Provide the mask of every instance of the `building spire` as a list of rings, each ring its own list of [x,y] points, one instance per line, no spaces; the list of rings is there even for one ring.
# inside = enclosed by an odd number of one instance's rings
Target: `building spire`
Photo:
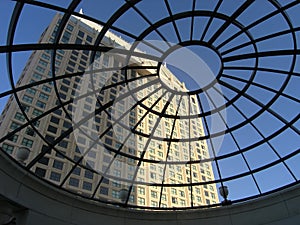
[[[79,14],[82,14],[83,16],[83,10],[84,9],[80,8]]]

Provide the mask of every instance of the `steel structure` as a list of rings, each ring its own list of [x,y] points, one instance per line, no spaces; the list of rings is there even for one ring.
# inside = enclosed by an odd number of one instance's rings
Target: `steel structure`
[[[153,139],[169,144],[177,142],[191,142],[197,140],[206,140],[212,154],[208,159],[191,160],[186,162],[169,162],[167,154],[164,164],[183,164],[194,165],[205,162],[212,162],[215,169],[215,179],[198,183],[192,181],[174,184],[165,182],[145,184],[156,186],[161,190],[165,187],[193,187],[201,185],[216,184],[220,186],[228,185],[230,193],[238,197],[232,197],[233,204],[266,195],[299,183],[299,101],[299,77],[300,73],[299,60],[299,49],[300,25],[297,18],[300,7],[299,1],[282,1],[270,0],[258,1],[250,0],[237,2],[228,0],[211,1],[205,5],[204,1],[191,0],[188,7],[176,7],[179,2],[168,0],[156,1],[150,4],[137,0],[125,0],[106,21],[78,13],[79,0],[72,0],[67,8],[39,1],[18,0],[12,13],[9,29],[7,33],[7,44],[0,47],[0,54],[7,54],[7,73],[0,76],[9,76],[11,88],[0,93],[0,99],[12,95],[22,109],[17,93],[34,86],[54,81],[54,87],[56,81],[65,77],[81,76],[84,72],[76,72],[62,76],[55,76],[55,56],[58,49],[73,49],[90,51],[94,59],[96,52],[107,52],[113,50],[117,54],[123,55],[128,61],[135,56],[156,62],[156,65],[148,65],[135,66],[139,68],[155,70],[156,74],[149,74],[170,96],[195,96],[200,107],[200,113],[189,113],[185,115],[169,114],[165,110],[157,111],[144,105],[142,100],[136,98],[136,104],[144,108],[146,115],[149,111],[161,118],[169,118],[174,121],[186,119],[202,118],[206,136],[181,139],[150,135],[137,130],[136,127],[127,127],[129,131],[149,140]],[[159,79],[162,63],[169,53],[175,51],[178,46],[202,46],[212,51],[221,60],[213,81],[190,92],[182,92],[171,89]],[[29,43],[19,44],[14,42],[16,29],[20,21],[22,11],[27,7],[37,7],[64,14],[61,22],[54,43]],[[13,71],[12,55],[16,53],[46,49],[52,50],[52,77],[36,82],[16,87]],[[86,19],[104,26],[93,46],[71,43],[67,44],[59,42],[63,29],[72,15]],[[50,149],[56,151],[56,145],[77,128],[77,124],[51,142],[44,137],[34,125],[36,121],[61,108],[68,115],[66,106],[74,100],[62,101],[56,89],[57,98],[60,104],[31,120],[22,108],[23,114],[27,122],[15,130],[0,138],[0,144],[23,129],[31,126],[42,141],[46,143]],[[109,30],[134,43],[129,50],[103,46],[102,41]],[[119,25],[124,15],[129,15],[133,14],[147,25],[135,33]],[[133,156],[118,149],[108,149],[116,155],[120,154],[124,157],[130,157],[137,161],[137,167],[143,163],[156,164],[162,161],[144,158],[144,154]],[[134,176],[125,203],[109,203],[133,208],[138,207],[127,202],[134,184],[138,183]],[[122,99],[114,99],[98,108],[91,114],[104,112],[117,101]],[[151,11],[156,7],[164,7],[166,13],[159,18],[151,17]],[[153,34],[167,45],[164,50],[149,41]],[[210,126],[214,116],[223,124],[222,130],[212,130]],[[47,152],[40,152],[25,168],[29,170]],[[129,67],[124,67],[125,81],[112,86],[125,85],[129,87],[132,80],[126,76]],[[155,54],[136,51],[141,44],[153,50]],[[215,141],[221,137],[225,138],[220,151],[215,150]],[[214,103],[212,95],[218,95],[224,98],[223,104]],[[254,188],[243,196],[243,189],[251,184]],[[269,188],[264,182],[279,179]],[[73,161],[74,167],[78,166],[80,162],[67,157],[67,160]],[[255,156],[258,162],[261,158],[270,159],[255,165]],[[172,41],[166,31],[166,26],[172,31]],[[135,27],[135,23],[128,21],[127,25]],[[222,116],[225,109],[227,113],[227,119]],[[152,209],[151,205],[139,208]],[[192,205],[181,209],[196,208]],[[198,207],[211,207],[219,204]],[[102,201],[91,196],[93,200]],[[110,4],[109,0],[102,4]],[[99,172],[91,170],[94,174]],[[281,176],[288,178],[282,180]],[[135,92],[131,89],[130,94]]]

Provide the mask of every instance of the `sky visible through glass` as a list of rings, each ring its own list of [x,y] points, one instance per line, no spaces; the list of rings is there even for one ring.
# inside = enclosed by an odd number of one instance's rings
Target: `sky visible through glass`
[[[279,159],[268,143],[264,143],[243,154],[236,154],[218,161],[222,177],[228,177],[250,171],[243,160],[245,156],[252,170]],[[251,76],[252,69],[247,70],[233,69],[233,67],[255,65],[254,59],[250,58],[242,60],[230,60],[237,55],[254,52],[251,45],[230,52],[231,47],[248,42],[247,35],[241,35],[229,44],[220,48],[223,53],[228,51],[224,58],[226,67],[220,80],[224,83],[229,83],[239,90],[243,90]],[[41,34],[51,21],[56,12],[35,6],[26,5],[20,18],[14,40],[14,44],[37,43]],[[232,133],[238,141],[238,145],[229,133],[223,137],[218,156],[229,154],[235,152],[263,139],[249,122]],[[205,37],[200,37],[206,27],[201,25],[209,23],[209,17],[195,17],[193,33],[190,33],[192,18],[186,18],[177,21],[178,32],[183,41],[192,38],[205,40],[214,35],[213,31],[222,26],[223,20],[214,20],[207,32]],[[294,181],[282,163],[263,170],[254,175],[263,193]],[[111,15],[123,5],[125,1],[121,0],[108,1],[104,0],[97,1],[96,8],[94,1],[90,0],[79,4],[76,11],[82,8],[85,15],[93,17],[103,22],[107,22]],[[277,94],[255,85],[251,85],[246,92],[250,97],[236,101],[236,107],[240,108],[248,119],[263,107],[255,105],[249,99],[253,98],[265,105]],[[150,25],[135,10],[129,9],[113,25],[137,36],[143,32]],[[252,180],[252,174],[250,173],[242,177],[225,182],[230,189],[229,199],[237,199],[259,194]],[[300,142],[298,134],[289,128],[276,138],[271,139],[270,143],[278,150],[278,154],[282,157],[299,148]],[[205,65],[197,65],[199,70],[209,68],[215,78],[223,65],[216,54],[207,48],[203,47],[199,48],[195,45],[187,48],[197,56],[201,58]],[[275,10],[274,6],[267,1],[256,1],[243,13],[237,19],[246,26]],[[167,7],[160,1],[149,1],[139,2],[136,7],[153,23],[169,15]],[[251,35],[256,39],[271,34],[288,29],[287,25],[282,16],[278,15],[273,17],[267,25],[263,23],[250,29]],[[299,102],[281,97],[270,106],[271,110],[282,116],[286,120],[290,121],[299,115]],[[266,112],[251,122],[262,132],[263,136],[267,137],[283,126],[283,122]],[[0,22],[0,45],[5,46],[9,25],[15,2],[7,0],[0,0],[0,14],[2,18]],[[262,52],[294,48],[290,35],[283,35],[262,42],[258,42],[256,47]],[[259,71],[253,82],[278,91],[287,77],[278,73],[268,73],[264,71]],[[262,67],[288,71],[291,65],[291,57],[284,56],[264,57],[259,60],[258,67]],[[283,91],[287,95],[300,100],[300,76],[300,66],[299,57],[297,57],[294,70],[297,75],[292,77]],[[177,68],[167,62],[167,66],[189,89],[196,90],[203,87],[186,74],[187,68]],[[14,82],[16,83],[31,52],[18,52],[13,54],[13,68]],[[0,52],[0,72],[1,76],[0,93],[10,90],[11,86],[7,75],[6,54]],[[228,129],[246,120],[233,106],[227,106],[226,111]],[[193,1],[169,0],[172,15],[193,9]],[[178,37],[172,24],[166,24],[158,29],[169,43],[178,43]],[[217,10],[226,15],[231,15],[244,1],[233,1],[236,5],[232,7],[232,1],[224,1]],[[300,156],[298,154],[286,162],[294,173],[295,177],[299,180],[300,176]],[[300,25],[299,15],[300,4],[287,10],[293,26],[299,29]],[[218,1],[196,1],[195,9],[215,10]],[[233,26],[229,26],[214,42],[216,46],[221,45],[223,40],[229,37],[233,33],[238,32]],[[210,112],[211,108],[217,108],[223,104],[206,98],[203,103],[203,112]],[[221,85],[220,88],[227,102],[237,94],[231,89]],[[44,2],[68,8],[70,1],[53,0]],[[153,41],[162,39],[155,31],[143,39]],[[0,98],[0,111],[2,111],[8,98],[7,96]],[[133,42],[133,39],[113,31],[129,42]],[[300,33],[298,29],[296,40],[299,47],[300,44]],[[287,5],[294,1],[286,1],[280,0],[281,5]],[[299,120],[294,125],[294,129],[299,131]],[[213,96],[218,90],[211,90],[207,91]],[[206,81],[204,86],[210,84],[214,79]],[[220,179],[216,170],[215,172],[216,179]],[[221,131],[222,128],[216,128],[216,132]],[[212,123],[212,119],[208,117],[208,122]],[[214,142],[221,141],[215,137]],[[155,56],[160,54],[152,52]]]

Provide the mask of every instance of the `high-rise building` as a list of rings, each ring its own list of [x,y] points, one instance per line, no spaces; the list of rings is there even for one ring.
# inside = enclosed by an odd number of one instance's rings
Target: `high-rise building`
[[[169,88],[183,92],[187,91],[186,87],[162,64],[159,79],[152,74],[158,73],[144,66],[154,64],[151,60],[133,57],[126,63],[127,57],[120,53],[76,49],[60,48],[55,51],[51,49],[35,50],[31,55],[17,83],[18,87],[33,83],[32,87],[18,92],[18,103],[14,95],[10,97],[0,119],[0,136],[10,135],[0,146],[14,157],[19,146],[26,146],[31,152],[25,165],[37,175],[72,192],[97,199],[120,202],[120,190],[126,190],[124,201],[132,205],[156,207],[185,207],[212,204],[219,202],[215,184],[197,185],[202,182],[213,180],[214,176],[211,163],[205,160],[210,157],[206,142],[197,138],[205,135],[201,118],[184,117],[184,115],[200,112],[197,100],[187,95],[177,95],[168,91]],[[62,16],[57,14],[40,38],[40,43],[72,43],[93,46],[102,27],[94,23],[81,18],[72,16],[64,28],[60,40],[56,40],[58,29]],[[128,49],[132,46],[114,33],[107,32],[100,45],[121,49]],[[190,162],[202,160],[199,164]],[[179,140],[170,142],[171,138]]]

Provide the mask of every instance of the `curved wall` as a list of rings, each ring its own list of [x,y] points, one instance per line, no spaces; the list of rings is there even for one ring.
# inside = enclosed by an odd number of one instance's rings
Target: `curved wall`
[[[122,225],[150,225],[154,224],[159,225],[220,225],[237,225],[272,224],[277,225],[281,224],[296,225],[300,224],[300,186],[298,185],[259,199],[239,204],[216,208],[181,211],[151,211],[133,210],[113,207],[83,199],[60,190],[40,180],[16,165],[9,157],[0,151],[0,216],[9,214],[14,216],[18,225],[65,225],[69,224],[78,225],[97,225],[101,224]]]

